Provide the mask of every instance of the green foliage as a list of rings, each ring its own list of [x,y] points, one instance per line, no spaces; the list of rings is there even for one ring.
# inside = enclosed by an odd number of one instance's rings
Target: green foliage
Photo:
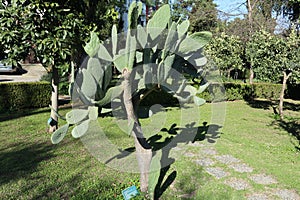
[[[189,14],[189,19],[191,23],[190,30],[192,32],[205,31],[209,31],[214,32],[217,28],[219,23],[218,16],[217,5],[212,1],[214,0],[207,0],[203,1],[194,1],[194,4],[190,13]]]
[[[50,102],[51,92],[51,85],[47,82],[29,82],[15,83],[0,83],[0,94],[1,92],[0,101],[0,111],[9,111],[20,110],[26,108],[35,108],[44,107],[48,106]]]
[[[62,68],[66,73],[70,66],[70,62],[73,61],[77,67],[81,65],[82,56],[85,56],[83,45],[87,40],[91,31],[97,32],[101,39],[108,37],[112,24],[117,21],[119,13],[114,9],[117,6],[122,9],[123,1],[112,0],[109,4],[99,1],[88,1],[84,0],[70,1],[45,1],[31,0],[27,1],[19,0],[14,1],[9,1],[0,5],[0,23],[1,27],[0,38],[0,55],[4,54],[7,58],[7,62],[15,65],[26,57],[30,49],[34,52],[43,65],[51,71],[51,67]]]
[[[208,31],[214,32],[218,26],[219,25],[218,14],[216,7],[217,5],[211,0],[200,1],[196,0],[186,0],[182,1],[175,1],[171,4],[172,8],[172,18],[174,21],[178,21],[180,19],[189,19],[190,24],[189,29],[191,32]]]
[[[247,61],[251,64],[253,68],[255,73],[256,79],[266,82],[270,82],[277,83],[281,82],[283,72],[289,69],[293,71],[293,74],[290,80],[295,83],[300,82],[300,69],[299,65],[300,59],[299,57],[300,53],[299,47],[300,43],[300,38],[293,31],[288,38],[282,38],[278,36],[271,35],[271,34],[264,31],[260,32],[256,32],[251,39],[247,44],[246,49],[246,57]]]
[[[229,36],[224,33],[223,33],[219,36],[214,37],[206,48],[206,52],[208,56],[215,64],[223,75],[229,77],[230,73],[231,70],[236,69],[242,70],[245,64],[244,65],[243,58],[243,44],[239,37],[235,36]]]

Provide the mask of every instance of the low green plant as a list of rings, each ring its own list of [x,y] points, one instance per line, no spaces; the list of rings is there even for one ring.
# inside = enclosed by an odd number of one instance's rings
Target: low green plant
[[[255,98],[259,98],[266,99],[274,101],[279,99],[280,92],[281,90],[281,84],[263,83],[246,84],[244,83],[223,83],[225,90],[225,96],[223,96],[224,100],[232,101],[237,100],[250,100]],[[219,84],[215,84],[214,83],[210,84],[209,89],[201,94],[199,94],[200,97],[206,99],[204,100],[211,102],[214,98],[215,100],[214,96],[218,94],[222,94],[222,92],[217,90],[220,90],[221,88]]]
[[[36,108],[48,106],[50,102],[51,92],[51,87],[50,83],[46,82],[18,82],[16,83],[13,82],[9,83],[0,83],[0,94],[1,92],[0,101],[0,111],[9,111],[20,110],[26,108]]]

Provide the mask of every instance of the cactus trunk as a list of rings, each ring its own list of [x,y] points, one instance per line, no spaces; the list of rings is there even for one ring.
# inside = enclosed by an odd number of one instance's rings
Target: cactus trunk
[[[133,106],[131,89],[130,76],[131,72],[124,68],[123,73],[124,80],[123,83],[123,88],[124,90],[123,97],[126,110],[128,122],[128,124],[134,123],[132,130],[132,136],[134,137],[136,152],[137,159],[140,173],[140,183],[141,191],[143,192],[147,192],[148,188],[148,178],[152,156],[152,152],[151,147],[147,142],[142,132],[141,126],[138,120],[137,116],[134,111],[134,106]]]

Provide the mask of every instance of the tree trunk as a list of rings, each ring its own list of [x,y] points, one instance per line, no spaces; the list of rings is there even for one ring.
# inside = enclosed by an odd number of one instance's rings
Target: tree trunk
[[[54,67],[52,69],[52,82],[51,80],[52,86],[51,103],[52,109],[54,110],[51,110],[51,120],[49,130],[50,133],[56,132],[55,131],[58,127],[58,116],[55,114],[58,113],[58,94],[59,76],[58,68]]]
[[[254,9],[256,4],[258,1],[259,0],[255,0],[251,5],[251,1],[249,0],[247,0],[247,6],[248,14],[249,30],[249,36],[252,37],[253,25],[253,9]],[[250,72],[249,83],[252,84],[253,84],[254,74],[252,63],[250,67]]]
[[[283,78],[282,89],[280,95],[279,108],[279,112],[280,118],[282,121],[284,117],[283,110],[284,94],[286,88],[286,84],[288,79],[291,75],[292,74],[291,72],[287,74],[286,74],[285,70],[283,73],[284,77]]]
[[[124,69],[122,73],[122,74],[124,78],[123,84],[124,90],[123,98],[127,115],[128,122],[129,126],[133,121],[134,125],[132,131],[132,135],[134,138],[136,151],[136,155],[138,163],[140,174],[140,183],[141,191],[143,192],[147,192],[148,188],[148,175],[150,170],[150,166],[152,157],[152,152],[151,147],[147,142],[143,135],[140,123],[139,122],[137,116],[134,111],[134,107],[132,97],[131,89],[130,76],[131,72],[126,69]]]
[[[252,84],[253,84],[254,74],[253,68],[254,67],[250,66],[250,72],[249,83]]]

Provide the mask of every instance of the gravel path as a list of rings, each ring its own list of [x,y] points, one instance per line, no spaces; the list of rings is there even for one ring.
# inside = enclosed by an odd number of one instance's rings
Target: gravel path
[[[213,145],[202,145],[204,144],[197,145],[194,143],[189,143],[189,147],[200,149],[200,153],[194,153],[190,151],[186,151],[185,156],[190,159],[194,159],[195,163],[203,167],[205,171],[209,174],[235,190],[245,190],[249,191],[245,197],[246,199],[251,200],[271,200],[275,199],[290,200],[300,200],[300,195],[294,190],[290,190],[283,188],[276,188],[278,182],[275,177],[268,174],[256,172],[252,167],[240,160],[231,155],[225,155],[221,154],[215,149]],[[256,192],[253,186],[257,184],[262,185],[266,189],[262,192]],[[239,177],[239,174],[245,174],[244,178]],[[178,149],[182,149],[184,147],[177,147]]]

